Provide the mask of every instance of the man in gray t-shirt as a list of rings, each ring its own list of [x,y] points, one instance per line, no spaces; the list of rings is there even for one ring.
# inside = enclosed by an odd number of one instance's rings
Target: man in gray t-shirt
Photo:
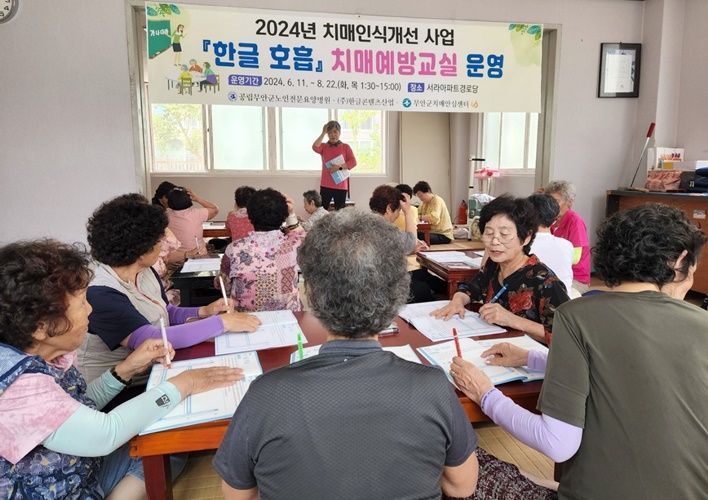
[[[297,259],[305,278],[308,301],[317,317],[330,334],[317,356],[265,374],[252,384],[237,410],[213,464],[224,481],[225,498],[341,498],[439,498],[442,490],[449,496],[464,497],[473,494],[477,478],[476,437],[453,389],[439,369],[405,361],[381,349],[375,333],[386,327],[407,298],[409,280],[401,241],[397,228],[378,216],[349,209],[337,212],[316,223],[301,248]],[[347,272],[340,272],[343,261]]]

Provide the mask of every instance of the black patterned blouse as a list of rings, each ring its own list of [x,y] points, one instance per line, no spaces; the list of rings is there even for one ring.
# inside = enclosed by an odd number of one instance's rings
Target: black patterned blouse
[[[472,301],[481,301],[488,303],[496,297],[494,301],[514,314],[532,321],[543,324],[545,333],[546,344],[551,344],[553,317],[557,307],[569,299],[564,285],[554,273],[533,254],[524,266],[506,278],[503,285],[499,282],[499,265],[488,258],[478,274],[470,280],[459,284],[458,290],[468,295]]]

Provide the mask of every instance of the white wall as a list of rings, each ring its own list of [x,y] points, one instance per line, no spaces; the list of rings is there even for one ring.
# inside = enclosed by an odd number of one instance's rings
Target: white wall
[[[686,160],[708,160],[708,60],[706,56],[708,49],[708,31],[705,26],[708,21],[708,0],[687,0],[684,28],[684,38],[682,50],[683,60],[680,76],[680,85],[678,113],[677,145],[685,148]]]
[[[4,203],[0,229],[1,241],[47,235],[67,240],[83,240],[86,217],[102,201],[116,194],[143,188],[135,171],[138,146],[134,139],[126,28],[126,4],[118,0],[97,2],[88,0],[23,0],[19,14],[7,25],[0,26],[0,46],[14,48],[3,52],[2,67],[13,69],[0,74],[0,136],[3,142],[0,154],[0,194]],[[557,69],[554,147],[550,177],[565,178],[578,184],[580,194],[575,206],[593,228],[604,214],[604,191],[617,186],[619,175],[636,152],[633,142],[645,132],[646,122],[637,120],[637,99],[596,99],[600,42],[617,41],[650,43],[655,33],[642,35],[645,3],[616,0],[499,0],[491,3],[481,0],[440,0],[436,2],[303,0],[295,5],[287,0],[190,0],[194,3],[295,10],[432,18],[553,23],[559,27],[559,65]],[[703,46],[685,48],[697,69],[701,55],[705,53],[705,36],[700,27],[708,18],[701,0],[688,0],[692,17],[685,25]],[[697,110],[690,114],[692,149],[705,149],[706,126]],[[705,99],[705,90],[697,87],[701,79],[695,76],[687,82],[681,81],[681,90]],[[643,66],[642,83],[653,74],[662,68]],[[683,99],[681,105],[688,109],[693,105]]]

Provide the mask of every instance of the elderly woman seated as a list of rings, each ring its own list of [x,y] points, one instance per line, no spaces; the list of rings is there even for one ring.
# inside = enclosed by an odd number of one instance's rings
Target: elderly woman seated
[[[394,187],[387,185],[379,185],[373,192],[369,202],[369,206],[372,211],[381,215],[389,222],[394,224],[401,214],[405,217],[405,228],[402,233],[405,253],[410,254],[418,250],[427,248],[427,245],[417,239],[417,220],[410,204],[401,191]]]
[[[302,309],[298,288],[297,250],[306,234],[297,221],[292,201],[273,189],[267,188],[256,192],[251,196],[247,208],[248,216],[255,229],[251,234],[228,245],[222,258],[221,271],[238,311],[264,311],[288,309],[298,311]]]
[[[50,240],[10,244],[0,249],[0,416],[0,498],[93,498],[146,499],[141,459],[130,457],[126,442],[140,431],[171,411],[187,396],[231,384],[243,376],[240,370],[229,368],[213,368],[183,372],[107,413],[99,411],[125,387],[125,380],[174,354],[171,345],[164,346],[161,340],[147,339],[129,355],[88,384],[76,368],[76,350],[86,335],[91,306],[86,300],[86,288],[92,278],[87,257],[77,248]]]
[[[318,355],[267,373],[253,383],[237,410],[213,463],[224,481],[225,498],[273,498],[440,498],[440,489],[452,496],[466,496],[473,493],[477,477],[476,438],[456,395],[441,370],[404,360],[380,348],[377,333],[388,326],[406,300],[408,285],[405,254],[398,229],[377,215],[346,209],[323,218],[310,230],[297,257],[307,284],[305,290],[314,315],[328,332],[327,342],[321,346]],[[292,450],[308,450],[303,454]]]
[[[705,237],[678,209],[653,203],[613,215],[600,226],[594,254],[594,267],[609,289],[605,293],[573,300],[557,309],[554,327],[554,339],[548,360],[538,351],[526,351],[502,342],[484,353],[489,364],[547,370],[538,408],[543,414],[537,415],[519,407],[493,387],[486,375],[469,362],[455,357],[451,370],[457,385],[497,423],[525,443],[541,451],[559,463],[572,458],[562,466],[559,494],[561,498],[702,498],[708,490],[706,430],[708,414],[708,312],[681,300],[693,284],[693,277]],[[672,480],[665,479],[668,470]]]
[[[187,347],[213,338],[227,331],[254,331],[260,322],[256,317],[238,313],[219,314],[232,308],[221,299],[207,306],[197,307],[179,307],[169,304],[158,275],[152,267],[158,259],[167,223],[165,211],[157,206],[148,204],[147,200],[137,195],[125,195],[104,203],[94,212],[87,225],[88,239],[93,257],[95,274],[88,287],[87,298],[93,310],[90,316],[89,331],[80,349],[79,366],[87,380],[92,381],[116,363],[126,358],[130,352],[148,338],[161,338],[160,321],[164,321],[168,338],[175,348]]]
[[[469,281],[460,284],[449,305],[432,312],[435,317],[449,319],[456,313],[464,317],[466,305],[473,301],[485,301],[479,310],[480,316],[487,322],[522,331],[537,340],[550,343],[554,311],[559,305],[569,300],[565,287],[555,274],[534,255],[529,254],[539,224],[536,212],[528,200],[506,196],[501,196],[487,204],[480,213],[479,226],[485,248],[485,261],[479,273]]]

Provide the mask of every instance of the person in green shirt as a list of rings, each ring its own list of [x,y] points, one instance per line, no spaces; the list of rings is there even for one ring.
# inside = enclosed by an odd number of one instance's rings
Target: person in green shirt
[[[174,66],[181,66],[181,54],[182,50],[181,45],[181,40],[184,36],[184,25],[179,24],[176,29],[172,36],[171,42],[173,51],[175,55],[174,58]]]

